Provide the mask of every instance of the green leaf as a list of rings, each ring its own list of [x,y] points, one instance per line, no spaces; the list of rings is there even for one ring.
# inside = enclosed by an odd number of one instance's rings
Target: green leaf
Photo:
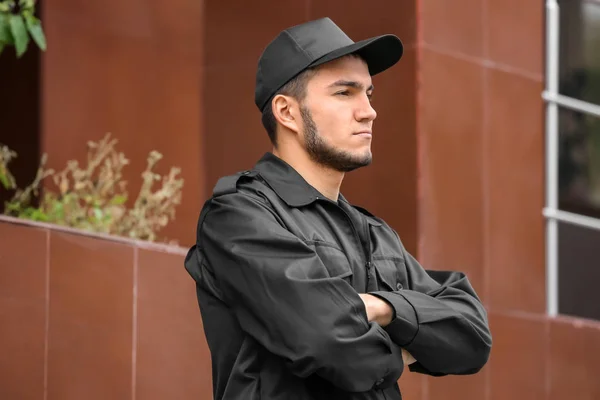
[[[48,221],[48,216],[42,211],[38,209],[32,209],[31,211],[30,218],[36,221]]]
[[[42,29],[41,23],[39,19],[38,19],[32,14],[28,12],[23,12],[27,28],[33,39],[38,46],[42,51],[46,51],[47,45],[45,35]]]
[[[0,14],[0,42],[1,42],[6,45],[10,45],[14,44],[14,39],[10,28],[9,19],[8,21],[9,16]]]
[[[0,1],[0,12],[9,13],[11,9],[10,4],[8,1]]]
[[[7,175],[3,173],[4,172],[0,170],[0,182],[4,187],[5,189],[9,189],[11,186],[11,184],[9,180]]]
[[[14,39],[17,57],[21,57],[27,49],[29,41],[29,37],[25,23],[21,15],[11,15],[9,18],[10,29]]]
[[[29,10],[33,10],[35,3],[35,1],[33,0],[20,0],[19,2],[19,6],[23,9]]]
[[[110,205],[120,205],[124,204],[127,200],[127,196],[123,195],[118,195],[114,196],[110,203],[112,204]]]
[[[14,201],[10,201],[5,203],[5,209],[6,211],[19,212],[19,211],[21,208],[21,207],[20,203]]]
[[[54,218],[60,220],[64,219],[65,213],[64,209],[64,205],[60,202],[59,201],[55,201],[52,207],[53,215],[54,213]]]

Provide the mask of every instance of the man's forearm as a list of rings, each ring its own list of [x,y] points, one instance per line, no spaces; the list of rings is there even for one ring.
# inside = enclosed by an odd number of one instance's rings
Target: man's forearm
[[[375,322],[384,327],[390,324],[394,317],[394,310],[392,306],[386,301],[375,296],[368,294],[359,294],[365,306],[368,322]]]
[[[486,323],[484,311],[478,314],[477,304],[472,305],[465,301],[461,302],[450,299],[432,297],[426,294],[410,290],[405,290],[401,292],[378,292],[377,295],[385,298],[393,304],[396,312],[396,318],[384,328],[394,342],[403,348],[409,349],[418,359],[417,370],[433,375],[462,374],[471,374],[479,371],[488,359],[491,339]]]
[[[383,327],[387,326],[393,320],[395,311],[391,305],[386,301],[378,297],[367,294],[359,294],[365,305],[368,321],[377,323]],[[402,358],[405,365],[413,364],[417,360],[406,350],[402,348]]]

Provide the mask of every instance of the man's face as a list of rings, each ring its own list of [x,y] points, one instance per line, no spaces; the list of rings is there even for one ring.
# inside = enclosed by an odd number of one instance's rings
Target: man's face
[[[373,87],[367,65],[363,60],[353,57],[344,57],[318,67],[318,73],[310,79],[307,85],[306,95],[300,110],[304,126],[303,135],[305,149],[313,160],[327,167],[343,172],[348,172],[371,163],[371,135],[373,122],[377,115],[370,102]]]

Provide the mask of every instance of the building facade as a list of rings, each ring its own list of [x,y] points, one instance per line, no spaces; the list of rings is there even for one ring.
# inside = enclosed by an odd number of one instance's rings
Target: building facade
[[[458,269],[467,273],[488,309],[494,340],[491,360],[481,373],[473,376],[433,378],[408,373],[400,379],[406,399],[600,399],[599,365],[590,354],[600,354],[600,291],[594,290],[600,274],[600,4],[597,0],[563,0],[543,2],[515,0],[393,0],[205,1],[180,0],[135,2],[61,0],[41,3],[49,50],[41,56],[33,51],[19,62],[0,56],[0,71],[18,77],[4,89],[20,92],[0,112],[11,132],[0,137],[22,154],[22,160],[35,160],[42,151],[48,153],[51,167],[82,156],[85,143],[111,132],[131,161],[129,180],[134,192],[148,152],[156,148],[165,155],[164,166],[180,165],[185,181],[183,202],[166,234],[186,246],[193,242],[199,209],[220,176],[248,168],[270,147],[253,100],[255,65],[263,46],[283,28],[328,15],[355,40],[387,32],[398,34],[405,44],[405,55],[397,66],[374,79],[377,117],[374,133],[374,165],[349,175],[343,187],[344,196],[387,220],[427,269]],[[17,174],[25,181],[36,172],[24,164]]]

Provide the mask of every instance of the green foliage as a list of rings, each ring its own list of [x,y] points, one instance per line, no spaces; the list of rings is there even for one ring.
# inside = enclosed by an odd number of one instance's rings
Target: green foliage
[[[24,189],[17,189],[14,179],[8,170],[7,165],[16,155],[4,146],[0,146],[0,181],[5,189],[16,190],[12,199],[6,203],[4,213],[8,215],[32,220],[57,224],[95,232],[118,235],[143,240],[156,241],[158,232],[168,224],[175,216],[175,208],[180,202],[182,193],[183,179],[177,177],[181,170],[172,167],[168,175],[162,176],[154,172],[155,166],[162,157],[160,153],[152,150],[147,159],[147,167],[142,173],[142,184],[138,195],[133,204],[128,206],[127,182],[123,180],[122,170],[129,162],[124,155],[115,150],[116,141],[108,135],[100,141],[88,143],[87,164],[81,168],[76,160],[69,161],[65,169],[59,172],[45,168],[46,156],[42,157],[41,163],[34,181]],[[41,185],[46,178],[51,178],[54,185]],[[154,185],[158,180],[163,184],[155,190]],[[34,205],[34,199],[39,199],[39,206]]]
[[[16,154],[7,147],[0,144],[0,184],[6,189],[11,189],[15,188],[16,184],[14,178],[11,174],[7,167],[7,165],[12,159],[16,157]]]
[[[0,0],[0,54],[6,46],[14,46],[18,59],[26,52],[31,38],[43,52],[47,49],[46,40],[40,20],[35,17],[35,0]]]

